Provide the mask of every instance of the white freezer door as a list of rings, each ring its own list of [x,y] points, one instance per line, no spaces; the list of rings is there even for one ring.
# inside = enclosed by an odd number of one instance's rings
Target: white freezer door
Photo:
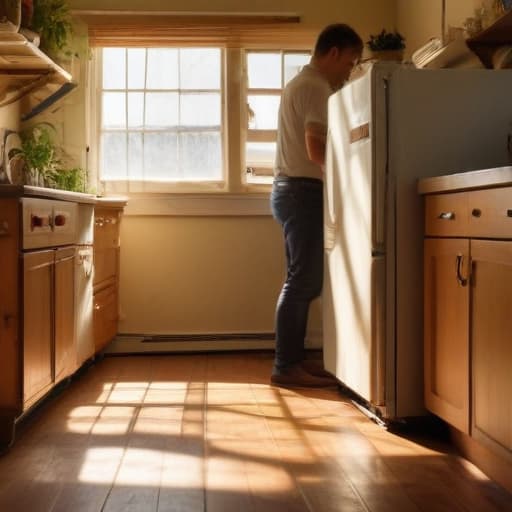
[[[329,126],[326,161],[324,209],[325,237],[325,267],[323,297],[324,362],[327,370],[331,371],[344,384],[365,399],[376,405],[383,403],[385,368],[383,353],[383,315],[385,284],[385,263],[383,238],[379,241],[376,219],[384,213],[376,211],[373,160],[371,94],[371,73],[369,72],[330,98],[329,105]]]

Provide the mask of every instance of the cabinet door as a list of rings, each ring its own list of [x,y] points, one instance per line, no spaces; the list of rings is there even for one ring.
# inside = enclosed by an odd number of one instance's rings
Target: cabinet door
[[[426,408],[465,433],[469,433],[469,288],[467,279],[469,255],[469,239],[427,239],[425,243],[425,315],[424,319],[425,395]]]
[[[56,250],[55,265],[55,383],[72,374],[76,369],[76,358],[75,336],[74,291],[75,251],[74,247]]]
[[[18,330],[19,312],[18,308],[19,286],[18,260],[19,240],[19,204],[17,199],[5,199],[0,201],[0,351],[2,355],[0,359],[0,413],[3,418],[9,416],[13,422],[13,417],[21,412],[21,383],[20,362],[21,350]]]
[[[97,352],[101,351],[117,334],[118,313],[117,286],[109,286],[94,295],[94,328],[95,350]]]
[[[52,366],[52,295],[54,260],[54,251],[39,251],[32,253],[25,254],[23,258],[24,264],[24,337],[23,356],[24,362],[23,366],[24,374],[24,404],[25,408],[29,406],[44,394],[51,386],[53,381]]]
[[[471,321],[471,333],[473,357],[473,425],[472,434],[476,437],[512,454],[512,302],[512,242],[473,240],[471,247],[473,265]]]

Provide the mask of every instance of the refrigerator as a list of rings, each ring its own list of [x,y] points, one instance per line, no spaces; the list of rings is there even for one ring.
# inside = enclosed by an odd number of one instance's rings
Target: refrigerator
[[[396,63],[368,63],[355,78],[329,99],[328,130],[324,184],[324,223],[325,253],[323,303],[324,365],[340,382],[364,401],[370,410],[382,418],[389,420],[425,415],[423,393],[423,202],[417,191],[418,178],[502,166],[508,163],[507,141],[512,125],[512,70],[456,69],[419,69]]]

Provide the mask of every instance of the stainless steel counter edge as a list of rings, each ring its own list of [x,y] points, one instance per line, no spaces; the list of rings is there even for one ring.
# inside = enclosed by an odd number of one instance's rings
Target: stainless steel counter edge
[[[124,197],[109,196],[105,197],[97,197],[92,194],[81,193],[40,187],[13,185],[0,185],[0,198],[27,197],[34,197],[70,201],[78,203],[87,204],[99,205],[107,207],[115,207],[122,208],[127,204],[128,198]]]
[[[418,181],[418,192],[421,194],[427,194],[462,191],[482,188],[497,187],[502,187],[512,185],[512,166],[464,172],[422,179]]]

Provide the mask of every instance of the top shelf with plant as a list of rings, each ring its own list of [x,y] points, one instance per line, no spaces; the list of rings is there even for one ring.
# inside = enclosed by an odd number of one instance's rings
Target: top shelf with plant
[[[67,42],[71,34],[71,23],[65,0],[39,0],[26,21],[30,28],[38,30],[41,40],[41,49],[17,31],[18,26],[12,24],[16,30],[1,30],[0,35],[0,107],[8,105],[28,95],[34,96],[34,100],[27,103],[28,107],[26,111],[22,112],[22,119],[26,120],[48,106],[74,88],[71,74],[58,65],[49,55],[55,58],[61,55],[67,55]],[[20,0],[3,0],[3,2],[12,3]]]

